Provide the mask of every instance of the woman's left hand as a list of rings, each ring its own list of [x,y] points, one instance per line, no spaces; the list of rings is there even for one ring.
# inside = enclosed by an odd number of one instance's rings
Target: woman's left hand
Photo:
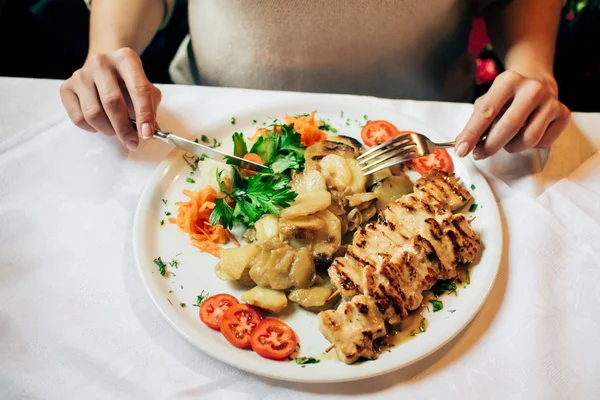
[[[487,158],[503,148],[507,151],[513,153],[520,152],[533,148],[549,148],[567,126],[570,118],[570,110],[558,100],[556,83],[553,78],[543,79],[529,79],[516,72],[508,70],[497,77],[488,92],[476,100],[474,104],[474,111],[465,127],[456,140],[456,154],[462,158],[472,151],[474,159],[478,160]],[[487,139],[482,144],[477,145],[478,140],[495,121]],[[504,115],[498,115],[505,109]]]

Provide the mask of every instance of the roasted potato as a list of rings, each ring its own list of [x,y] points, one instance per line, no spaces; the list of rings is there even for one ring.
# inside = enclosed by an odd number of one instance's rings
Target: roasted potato
[[[273,313],[277,313],[283,310],[288,305],[288,300],[284,292],[263,287],[256,286],[241,296],[241,300],[249,304],[263,309]]]
[[[310,215],[326,209],[331,205],[331,195],[328,191],[322,191],[301,193],[296,198],[294,202],[287,208],[281,211],[281,217],[289,219]]]
[[[302,307],[310,311],[317,312],[321,311],[325,309],[334,302],[334,298],[328,302],[328,298],[333,294],[333,289],[328,287],[320,287],[316,286],[308,289],[297,289],[290,292],[288,296],[289,300],[298,304]]]
[[[237,248],[230,248],[222,249],[220,255],[220,261],[215,266],[215,272],[218,277],[223,280],[239,280],[243,274],[245,269],[249,268],[252,261],[261,251],[261,247],[256,244],[250,244]]]
[[[413,192],[413,183],[406,174],[395,176],[391,176],[380,182],[373,188],[373,193],[377,194],[377,209],[380,210],[384,209],[389,204],[402,196]]]

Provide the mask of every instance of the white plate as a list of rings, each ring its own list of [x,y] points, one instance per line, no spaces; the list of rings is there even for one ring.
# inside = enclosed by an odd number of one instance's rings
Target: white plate
[[[228,364],[255,374],[282,380],[308,382],[328,382],[356,380],[383,374],[411,364],[434,352],[458,334],[474,317],[486,300],[499,269],[502,246],[501,224],[495,199],[487,183],[471,162],[453,157],[456,173],[468,188],[475,184],[474,201],[479,204],[473,226],[481,235],[483,246],[481,257],[471,271],[471,284],[465,288],[460,288],[457,296],[446,295],[443,299],[444,309],[435,313],[424,311],[429,323],[427,331],[381,355],[378,360],[347,365],[328,354],[324,356],[322,351],[330,345],[318,330],[317,315],[297,307],[288,315],[280,317],[296,331],[301,346],[298,356],[321,358],[321,363],[301,367],[292,361],[278,362],[262,358],[252,351],[240,350],[229,344],[219,332],[206,327],[198,318],[198,307],[193,306],[197,295],[203,290],[212,294],[226,292],[240,298],[244,289],[215,277],[213,269],[217,259],[192,247],[187,235],[167,222],[161,227],[160,220],[166,220],[164,211],[176,212],[175,201],[188,200],[181,192],[183,188],[198,189],[204,180],[212,177],[215,167],[202,169],[212,171],[208,178],[189,174],[190,169],[182,159],[182,152],[175,150],[157,169],[148,182],[139,202],[133,226],[134,251],[140,275],[152,299],[165,317],[180,334],[202,351]],[[220,121],[201,132],[222,142],[224,151],[232,151],[231,136],[234,131],[242,131],[247,137],[256,131],[252,120],[267,121],[274,117],[281,118],[286,114],[295,115],[317,110],[318,118],[327,118],[339,133],[360,138],[360,124],[364,124],[366,115],[370,120],[385,119],[393,123],[401,130],[415,130],[443,142],[447,139],[426,125],[396,111],[384,103],[371,100],[337,99],[333,101],[321,100],[308,102],[304,99],[282,102],[235,113],[237,123],[233,126],[229,120]],[[180,266],[176,269],[168,267],[176,276],[162,277],[152,259],[161,256],[166,263],[176,256]],[[196,180],[195,185],[185,181],[189,176]],[[168,206],[163,205],[162,199],[168,199]],[[179,303],[187,303],[183,309]],[[197,357],[204,357],[200,351]]]

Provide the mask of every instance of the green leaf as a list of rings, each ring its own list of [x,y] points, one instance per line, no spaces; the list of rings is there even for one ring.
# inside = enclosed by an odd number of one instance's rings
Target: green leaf
[[[164,262],[162,261],[161,257],[158,257],[152,261],[157,265],[159,272],[162,276],[165,276],[166,274],[166,266]]]
[[[319,129],[323,131],[329,131],[333,133],[337,133],[338,131],[337,129],[330,125],[326,123],[322,124],[324,125],[319,126]]]
[[[470,273],[468,269],[467,269],[465,273],[465,278],[467,286],[468,285],[470,284]]]
[[[477,210],[478,206],[479,205],[475,203],[471,205],[469,209],[469,212],[475,212]]]
[[[298,157],[293,153],[285,155],[281,154],[276,157],[270,166],[274,174],[278,175],[289,169],[293,169],[297,170],[301,168],[302,166],[301,162],[298,161]]]
[[[451,293],[456,291],[456,284],[450,279],[448,280],[438,280],[434,286],[432,288],[433,293],[437,296],[439,296],[447,292]]]
[[[438,300],[430,300],[430,302],[433,306],[433,311],[436,312],[443,309],[443,305],[442,301]]]
[[[186,182],[194,184],[195,182],[193,179],[188,177],[186,180]]]
[[[202,290],[200,295],[198,295],[196,301],[194,305],[195,306],[199,307],[206,298],[210,296],[210,293],[206,292],[203,290]]]
[[[231,229],[233,225],[233,209],[223,198],[217,198],[213,201],[215,202],[215,207],[211,213],[209,218],[211,225],[215,226],[220,223],[224,228]]]
[[[235,125],[236,121],[236,119],[237,118],[233,117],[231,119],[231,124],[234,125]]]
[[[470,188],[472,189],[470,190],[475,190],[476,188],[477,187],[473,184],[471,184]]]
[[[243,158],[248,152],[246,143],[243,136],[243,133],[235,132],[232,137],[233,142],[234,146],[234,155],[238,157]]]
[[[297,365],[315,364],[320,363],[320,360],[316,358],[310,357],[297,357],[295,361]]]

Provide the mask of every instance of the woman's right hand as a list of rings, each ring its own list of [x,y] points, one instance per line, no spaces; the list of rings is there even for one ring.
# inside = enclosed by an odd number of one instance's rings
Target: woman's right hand
[[[109,136],[117,135],[124,146],[130,150],[135,150],[139,142],[138,131],[144,139],[151,137],[156,126],[156,112],[161,99],[161,91],[149,82],[144,72],[140,58],[136,52],[129,48],[122,48],[109,54],[90,55],[82,68],[74,72],[72,76],[62,84],[60,91],[61,99],[72,122],[80,128],[90,132],[100,132]],[[131,124],[129,110],[132,106],[137,124],[137,133]]]

